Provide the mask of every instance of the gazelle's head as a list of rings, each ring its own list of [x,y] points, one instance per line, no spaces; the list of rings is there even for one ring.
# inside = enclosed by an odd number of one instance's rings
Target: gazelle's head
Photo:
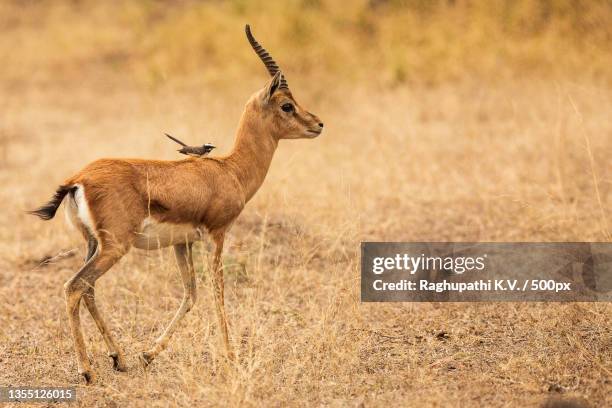
[[[276,139],[287,139],[314,138],[321,134],[323,127],[323,122],[315,115],[302,108],[293,97],[288,87],[287,82],[278,66],[267,51],[256,41],[251,32],[248,24],[245,28],[247,37],[251,45],[266,67],[272,78],[270,82],[253,96],[248,103],[247,107],[256,110],[258,118]]]

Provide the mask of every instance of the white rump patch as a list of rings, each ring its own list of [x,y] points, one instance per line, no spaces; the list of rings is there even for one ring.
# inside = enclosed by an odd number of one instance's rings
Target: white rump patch
[[[90,209],[85,196],[84,187],[80,184],[75,184],[76,189],[74,192],[74,199],[69,199],[67,203],[65,212],[67,220],[73,227],[84,228],[90,232],[91,234],[95,236],[95,231],[93,219],[91,216]]]

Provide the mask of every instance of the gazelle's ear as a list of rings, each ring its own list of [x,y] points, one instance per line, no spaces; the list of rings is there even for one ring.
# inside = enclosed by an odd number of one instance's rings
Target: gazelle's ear
[[[264,90],[263,97],[265,103],[268,103],[270,99],[274,93],[279,87],[281,83],[282,78],[282,74],[281,71],[277,71],[276,73],[271,80]]]

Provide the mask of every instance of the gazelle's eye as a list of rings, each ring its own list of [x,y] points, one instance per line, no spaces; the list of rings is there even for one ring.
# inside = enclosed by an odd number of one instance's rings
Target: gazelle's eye
[[[284,112],[292,112],[294,110],[294,106],[290,103],[286,103],[282,105],[281,108]]]

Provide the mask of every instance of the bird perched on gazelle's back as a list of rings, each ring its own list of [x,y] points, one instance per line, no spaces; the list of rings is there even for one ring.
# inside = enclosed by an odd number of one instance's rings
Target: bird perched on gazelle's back
[[[181,145],[183,147],[177,151],[180,153],[191,156],[196,157],[203,157],[209,154],[215,147],[215,146],[209,143],[204,144],[201,146],[189,146],[169,134],[165,133],[166,136],[175,142]]]

